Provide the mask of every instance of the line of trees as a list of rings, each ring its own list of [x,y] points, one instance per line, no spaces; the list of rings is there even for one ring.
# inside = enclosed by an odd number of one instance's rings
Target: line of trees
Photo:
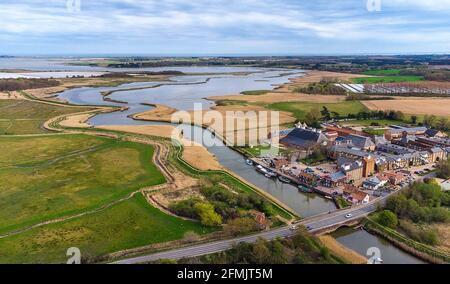
[[[190,259],[182,259],[177,263],[184,264],[274,264],[334,264],[343,262],[337,258],[313,236],[304,231],[300,231],[295,236],[285,239],[278,239],[270,241],[260,238],[254,244],[246,243],[241,243],[236,245],[231,249],[227,251],[211,255]]]
[[[16,79],[1,79],[0,82],[0,91],[2,92],[17,91],[29,89],[34,89],[52,87],[60,85],[60,82],[56,80],[50,79],[31,79],[20,78]]]
[[[450,131],[450,122],[447,117],[438,117],[434,115],[425,115],[424,118],[423,124],[429,127],[440,130],[445,131]]]

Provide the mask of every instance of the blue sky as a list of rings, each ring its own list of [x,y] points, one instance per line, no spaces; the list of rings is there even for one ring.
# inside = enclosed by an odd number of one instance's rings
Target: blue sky
[[[36,55],[63,54],[154,54],[163,55],[208,54],[331,54],[432,53],[450,53],[450,0],[255,0],[55,0],[0,0],[0,54],[32,54]],[[381,1],[381,11],[368,11],[366,1]],[[67,7],[67,1],[81,1],[80,10]]]

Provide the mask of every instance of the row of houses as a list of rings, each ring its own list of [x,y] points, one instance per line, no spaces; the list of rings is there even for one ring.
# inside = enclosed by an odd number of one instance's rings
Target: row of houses
[[[363,186],[368,189],[376,189],[388,183],[396,186],[409,176],[407,172],[401,171],[412,167],[430,164],[447,158],[450,152],[450,141],[444,133],[423,127],[407,128],[394,126],[388,131],[386,136],[373,138],[368,135],[360,135],[359,131],[337,126],[325,125],[325,132],[302,125],[292,130],[281,139],[280,143],[287,147],[292,147],[309,154],[310,149],[319,147],[327,152],[328,157],[336,161],[337,171],[319,179],[306,172],[302,178],[309,182],[319,183],[327,187],[338,187],[349,183],[358,186]],[[397,132],[402,134],[397,136]]]

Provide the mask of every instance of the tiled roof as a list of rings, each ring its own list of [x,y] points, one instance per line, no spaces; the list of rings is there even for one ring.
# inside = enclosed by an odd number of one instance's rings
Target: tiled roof
[[[284,138],[280,140],[280,143],[294,145],[302,147],[310,147],[324,142],[328,140],[327,139],[326,136],[322,133],[309,129],[304,129],[296,128],[291,132]]]

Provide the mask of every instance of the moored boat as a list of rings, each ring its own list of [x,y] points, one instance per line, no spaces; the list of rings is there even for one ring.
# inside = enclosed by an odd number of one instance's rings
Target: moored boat
[[[299,191],[306,193],[313,193],[313,190],[305,186],[301,185],[298,186]]]
[[[281,182],[286,183],[291,183],[291,180],[284,176],[281,176],[281,174],[278,178]]]

